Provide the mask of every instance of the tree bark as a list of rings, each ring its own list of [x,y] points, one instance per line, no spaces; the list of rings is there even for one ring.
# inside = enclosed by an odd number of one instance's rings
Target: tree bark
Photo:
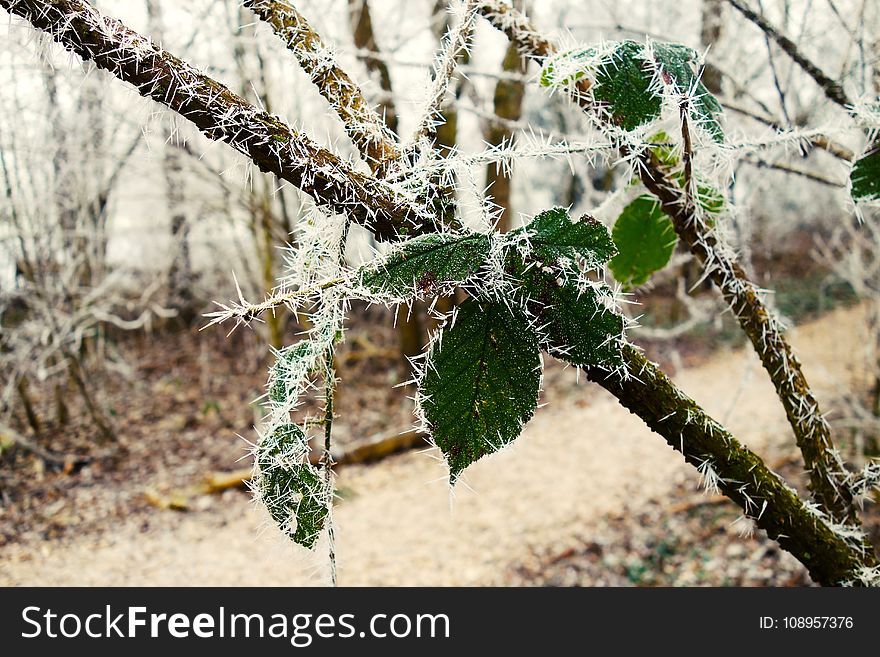
[[[524,81],[501,78],[496,85],[493,102],[495,116],[502,120],[489,123],[487,142],[495,148],[505,144],[511,146],[515,143],[515,134],[509,123],[519,121],[522,115],[522,108],[525,91]],[[510,230],[514,211],[512,201],[511,172],[506,172],[500,163],[490,163],[487,168],[487,187],[495,203],[500,209],[497,230],[502,233]],[[524,76],[527,71],[528,62],[520,53],[515,43],[509,43],[502,64],[502,72]]]

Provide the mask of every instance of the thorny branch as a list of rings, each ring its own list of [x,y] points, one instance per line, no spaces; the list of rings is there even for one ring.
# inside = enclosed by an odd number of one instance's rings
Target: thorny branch
[[[386,162],[398,159],[400,155],[394,136],[364,96],[358,84],[339,66],[331,50],[292,3],[285,0],[244,0],[244,4],[270,25],[297,59],[323,97],[328,100],[344,124],[347,133],[372,169],[376,171]]]
[[[707,463],[719,478],[718,487],[742,508],[747,516],[805,564],[814,580],[827,585],[858,579],[859,573],[877,564],[858,531],[844,530],[814,508],[809,508],[777,474],[768,469],[760,457],[749,450],[680,390],[653,364],[632,346],[625,346],[624,357],[630,376],[622,377],[616,373],[595,368],[586,370],[588,378],[602,386],[617,398],[623,406],[639,417],[654,431],[663,437],[672,448],[682,453],[692,466],[705,468]]]
[[[261,302],[255,303],[246,300],[236,279],[236,287],[239,299],[226,304],[218,303],[220,310],[203,315],[211,320],[204,326],[200,330],[232,320],[236,320],[232,330],[243,324],[247,324],[260,318],[265,312],[272,312],[283,306],[292,306],[292,310],[296,311],[298,306],[315,297],[322,291],[346,282],[345,278],[337,277],[306,288],[300,288],[293,290],[282,289],[269,296]]]
[[[438,119],[442,119],[442,107],[458,65],[459,58],[468,48],[475,21],[478,15],[479,5],[475,0],[467,0],[460,9],[461,13],[459,22],[450,26],[443,43],[441,53],[435,64],[433,80],[423,109],[420,115],[422,119],[411,140],[411,147],[427,141],[432,143],[438,124]]]
[[[659,199],[664,210],[672,220],[678,235],[703,265],[707,275],[719,289],[752,343],[771,379],[782,402],[810,475],[810,484],[813,495],[837,518],[858,525],[858,520],[851,493],[845,483],[845,469],[833,445],[829,426],[823,415],[790,345],[783,335],[783,327],[766,305],[761,292],[737,263],[734,256],[717,239],[687,203],[678,185],[667,177],[649,154],[642,154],[638,169],[643,185]],[[518,44],[522,54],[540,61],[558,51],[553,43],[541,37],[524,15],[500,0],[493,0],[482,4],[482,15]],[[578,88],[572,91],[572,98],[588,113],[593,110],[591,98]]]
[[[809,138],[810,143],[814,146],[826,151],[835,157],[844,161],[849,162],[855,159],[855,155],[852,150],[832,140],[828,137],[824,135],[814,135]],[[727,102],[721,102],[724,108],[748,117],[758,122],[780,131],[784,129],[778,121],[747,109]]]

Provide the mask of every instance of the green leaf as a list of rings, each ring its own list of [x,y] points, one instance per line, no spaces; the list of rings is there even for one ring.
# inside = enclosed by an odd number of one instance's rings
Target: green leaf
[[[701,185],[697,184],[697,196],[696,200],[699,206],[706,212],[711,215],[717,215],[724,211],[726,204],[725,197],[720,191],[713,187],[706,185]]]
[[[270,370],[269,383],[269,397],[272,402],[282,403],[286,401],[299,378],[307,376],[311,370],[314,358],[312,341],[304,340],[294,345],[286,347],[278,352],[275,363]]]
[[[428,296],[463,282],[478,270],[488,258],[490,246],[488,236],[480,234],[459,235],[442,233],[419,236],[398,246],[377,265],[369,264],[360,270],[362,284],[373,292],[397,298],[407,298],[413,295]]]
[[[547,59],[542,67],[540,84],[545,87],[557,86],[562,87],[571,85],[584,77],[586,71],[591,69],[598,49],[591,47],[562,52]]]
[[[696,123],[708,132],[717,143],[724,142],[724,133],[719,118],[723,111],[721,105],[702,83],[694,69],[698,62],[697,52],[683,45],[671,43],[653,43],[653,52],[662,72],[669,76],[662,76],[665,82],[673,84],[679,93],[694,96],[689,108],[689,112]]]
[[[592,217],[585,216],[581,221],[574,221],[564,208],[553,208],[537,215],[528,225],[511,232],[511,236],[524,233],[528,236],[532,255],[549,264],[555,263],[560,257],[573,260],[576,256],[584,260],[586,268],[593,269],[600,267],[616,253],[616,248],[606,228]]]
[[[688,110],[695,123],[707,131],[716,142],[723,143],[724,135],[720,117],[723,111],[721,105],[700,80],[696,70],[699,55],[692,49],[676,43],[652,43],[653,61],[648,61],[646,44],[626,39],[613,45],[609,54],[602,56],[596,48],[582,48],[561,53],[547,60],[542,70],[541,81],[542,86],[569,86],[590,73],[594,74],[593,87],[593,98],[607,107],[613,122],[626,130],[633,130],[659,118],[662,106],[662,96],[655,84],[655,66],[659,69],[661,81],[673,86],[678,93],[693,96]]]
[[[294,542],[308,548],[313,547],[326,522],[332,492],[328,490],[319,470],[308,462],[309,447],[307,439],[301,428],[294,424],[282,424],[271,435],[263,437],[257,448],[255,458],[256,471],[255,484],[261,500],[266,506],[275,522]]]
[[[524,423],[530,419],[537,405],[540,382],[540,354],[537,338],[524,317],[514,313],[501,303],[482,302],[471,299],[460,306],[454,325],[443,330],[441,337],[432,347],[420,389],[425,417],[433,439],[445,455],[450,469],[450,482],[454,482],[466,467],[483,456],[497,451],[518,437]]]
[[[677,238],[672,222],[655,199],[646,195],[638,198],[627,206],[618,218],[611,234],[620,252],[608,263],[616,280],[625,286],[631,288],[645,283],[653,273],[665,267],[673,254]]]
[[[876,146],[854,163],[850,176],[851,184],[851,193],[853,200],[865,202],[880,199],[880,146]]]
[[[644,46],[634,41],[623,41],[618,44],[611,54],[599,63],[593,90],[594,99],[606,105],[614,123],[626,130],[631,131],[660,117],[662,98],[652,87],[653,74],[644,58]]]
[[[678,166],[680,162],[680,157],[675,148],[668,143],[672,141],[670,137],[665,131],[660,131],[649,138],[647,142],[658,145],[649,147],[649,149],[662,167],[673,168]],[[638,181],[637,176],[634,180]]]
[[[560,277],[539,267],[533,266],[522,273],[523,291],[533,312],[541,317],[543,325],[540,331],[544,346],[551,355],[579,367],[598,366],[613,367],[620,364],[624,322],[623,317],[606,306],[599,298],[599,292],[611,293],[607,288],[597,289],[590,287],[581,290],[576,282],[576,272],[572,270],[562,272]]]

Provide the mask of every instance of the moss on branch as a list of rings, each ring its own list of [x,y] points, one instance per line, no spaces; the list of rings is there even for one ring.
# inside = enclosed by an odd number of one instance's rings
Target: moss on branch
[[[760,457],[749,450],[670,381],[659,369],[632,346],[627,346],[622,350],[629,376],[597,368],[587,369],[588,378],[602,386],[617,398],[621,404],[644,421],[651,430],[661,435],[672,448],[682,453],[688,462],[702,471],[708,467],[718,475],[718,485],[722,492],[738,504],[750,518],[772,538],[804,564],[815,581],[824,585],[838,585],[857,581],[861,569],[877,564],[873,552],[856,538],[847,539],[845,533],[835,529],[830,519],[809,508],[777,474],[768,469]]]

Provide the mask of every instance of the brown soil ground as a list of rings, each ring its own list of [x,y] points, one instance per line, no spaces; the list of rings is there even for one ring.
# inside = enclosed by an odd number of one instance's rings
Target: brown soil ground
[[[574,371],[551,365],[545,378],[545,403],[515,445],[472,466],[452,496],[436,452],[410,452],[372,465],[341,468],[335,516],[340,585],[802,585],[810,583],[800,564],[759,533],[749,534],[735,507],[701,491],[698,474],[661,440],[599,388],[577,382]],[[49,471],[40,460],[18,451],[0,463],[0,585],[307,585],[327,582],[326,544],[310,552],[285,542],[242,490],[193,497],[186,513],[157,509],[146,501],[147,490],[162,494],[194,484],[209,471],[234,469],[245,448],[258,412],[251,403],[262,391],[266,364],[257,340],[241,337],[219,344],[202,336],[181,336],[169,355],[168,339],[146,339],[136,348],[135,383],[108,394],[127,453],[67,473]],[[675,373],[675,380],[748,445],[788,473],[797,473],[789,427],[768,380],[752,352],[728,349]],[[835,398],[861,382],[861,309],[854,307],[836,310],[791,334],[824,408],[833,408]],[[346,444],[395,428],[406,429],[412,420],[407,399],[391,391],[391,368],[354,357],[345,372],[353,386],[343,389],[339,439]],[[56,430],[46,447],[65,452],[87,449],[90,437],[71,428],[69,436]],[[350,334],[349,350],[364,347]],[[52,400],[43,400],[40,408],[48,415]]]

